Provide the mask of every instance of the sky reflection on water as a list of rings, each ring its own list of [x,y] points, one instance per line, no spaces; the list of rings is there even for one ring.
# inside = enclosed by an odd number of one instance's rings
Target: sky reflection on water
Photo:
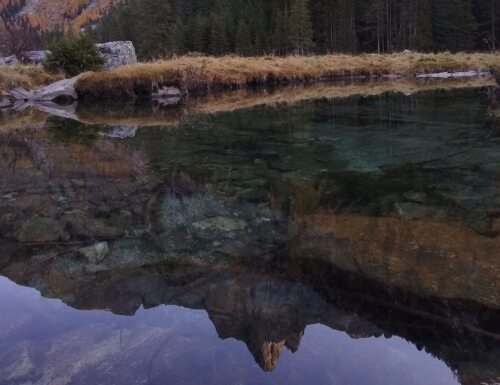
[[[276,369],[271,373],[263,372],[255,362],[243,343],[234,339],[220,340],[205,311],[188,309],[175,306],[163,306],[146,310],[142,308],[133,317],[118,316],[102,311],[79,311],[66,306],[60,300],[44,299],[36,290],[19,286],[2,277],[0,281],[0,300],[3,310],[0,316],[0,344],[2,348],[0,374],[1,384],[13,384],[29,378],[34,383],[43,383],[43,379],[52,379],[59,383],[83,384],[87,383],[112,384],[118,383],[137,384],[145,383],[156,384],[280,384],[371,384],[375,385],[406,384],[448,385],[458,384],[454,375],[444,363],[399,337],[375,337],[355,339],[346,334],[321,325],[311,325],[307,327],[297,353],[284,352]],[[17,378],[4,378],[5,360],[16,367]]]

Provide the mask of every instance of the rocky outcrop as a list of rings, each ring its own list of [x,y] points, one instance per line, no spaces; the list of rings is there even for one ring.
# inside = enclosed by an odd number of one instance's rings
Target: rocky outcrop
[[[119,67],[123,65],[133,64],[137,63],[137,57],[135,49],[131,41],[115,41],[113,42],[102,43],[96,45],[97,50],[103,57],[105,61],[104,69],[109,70]]]
[[[104,59],[104,70],[110,70],[125,65],[137,63],[137,57],[135,49],[132,42],[128,41],[115,41],[97,44],[96,45],[96,49]],[[46,61],[51,52],[47,50],[40,50],[38,51],[28,51],[21,54],[19,59],[14,55],[2,58],[0,58],[0,66],[4,65],[11,66],[22,64],[31,65],[37,65],[42,66]]]
[[[12,90],[4,94],[4,97],[13,101],[20,101],[31,102],[35,104],[38,102],[48,102],[58,100],[77,100],[77,94],[75,88],[75,84],[79,77],[79,75],[70,79],[64,79],[51,84],[34,91],[29,91],[19,87]]]
[[[119,141],[106,139],[90,130],[90,139],[84,143],[72,142],[72,134],[65,120],[51,117],[46,130],[25,131],[26,138],[9,132],[11,140],[7,143],[5,135],[0,137],[0,184],[2,188],[0,195],[0,239],[7,237],[21,244],[32,243],[63,242],[67,240],[78,243],[77,252],[81,248],[124,236],[126,232],[146,228],[149,216],[147,203],[151,198],[155,183],[144,164],[143,156],[138,152],[130,154]]]
[[[50,101],[62,98],[66,99],[77,100],[77,94],[75,89],[75,85],[80,76],[78,76],[68,79],[64,79],[49,85],[38,90],[34,92],[34,101]]]
[[[11,56],[0,58],[0,66],[13,66],[21,64],[15,55],[11,55]]]
[[[296,260],[317,260],[326,261],[343,271],[361,275],[382,283],[405,290],[424,297],[438,297],[453,300],[470,301],[496,309],[500,309],[500,284],[497,278],[500,274],[500,267],[496,260],[500,246],[500,238],[480,235],[469,229],[458,226],[419,220],[403,220],[392,218],[381,218],[346,215],[313,215],[293,224],[290,236],[289,252]]]
[[[65,221],[46,217],[35,217],[28,219],[21,224],[15,235],[19,242],[31,242],[40,243],[57,241],[60,238],[65,226]]]
[[[51,52],[47,50],[41,50],[39,51],[31,51],[23,52],[20,56],[21,61],[23,64],[32,65],[43,65],[46,61]]]

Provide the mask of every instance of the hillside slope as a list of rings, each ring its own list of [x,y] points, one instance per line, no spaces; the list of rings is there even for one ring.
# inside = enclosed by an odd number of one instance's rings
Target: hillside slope
[[[23,17],[28,19],[33,27],[44,29],[53,29],[58,27],[69,28],[79,28],[88,22],[95,21],[101,18],[111,6],[118,2],[115,0],[15,0],[0,0],[0,14],[4,20],[11,21]]]
[[[91,22],[99,20],[115,4],[120,0],[0,0],[0,50],[5,54],[14,53],[23,49],[34,49],[38,44],[37,38],[40,32],[53,30],[58,28],[68,31],[78,32],[81,27]]]

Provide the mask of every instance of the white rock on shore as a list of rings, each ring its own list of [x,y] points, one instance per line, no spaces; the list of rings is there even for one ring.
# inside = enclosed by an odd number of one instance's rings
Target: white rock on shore
[[[462,78],[481,77],[490,75],[490,73],[481,71],[467,71],[463,72],[443,72],[439,73],[421,74],[416,76],[417,79],[443,79]]]
[[[104,69],[109,70],[119,67],[123,65],[133,64],[137,63],[137,57],[135,49],[132,42],[128,41],[114,41],[100,44],[96,44],[96,48],[105,60]]]

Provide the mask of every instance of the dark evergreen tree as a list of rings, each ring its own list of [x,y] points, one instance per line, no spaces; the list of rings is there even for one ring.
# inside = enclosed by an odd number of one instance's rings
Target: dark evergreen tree
[[[476,29],[477,25],[472,12],[472,5],[471,0],[449,0],[445,1],[432,1],[432,8],[433,34],[434,50],[439,51],[449,50],[454,52],[462,50],[466,50],[473,49],[474,45]]]
[[[237,54],[244,56],[249,56],[253,54],[253,50],[252,39],[249,27],[245,20],[241,20],[239,24],[236,36],[235,50]]]
[[[289,23],[289,37],[291,45],[295,53],[298,54],[303,55],[311,51],[314,45],[312,40],[313,34],[312,25],[308,5],[308,0],[293,0],[290,10]]]
[[[216,55],[222,55],[234,52],[244,55],[261,55],[271,53],[281,55],[338,52],[398,52],[406,49],[426,51],[452,51],[477,49],[488,50],[498,48],[499,38],[500,0],[264,0],[125,0],[101,21],[98,34],[102,40],[129,40],[133,41],[141,58],[159,57],[175,53],[183,54],[192,51]]]
[[[273,45],[277,54],[284,56],[288,55],[289,51],[289,41],[290,43],[289,34],[289,21],[288,8],[286,7],[282,10],[278,10],[276,14],[275,25],[273,36]]]
[[[225,54],[229,52],[229,44],[227,32],[227,27],[222,16],[214,14],[213,19],[211,25],[209,47],[209,53],[216,56],[220,56]]]
[[[497,25],[500,19],[500,0],[475,0],[473,4],[474,15],[477,22],[476,47],[490,50],[494,50],[498,48],[498,43],[500,39],[499,33]]]

